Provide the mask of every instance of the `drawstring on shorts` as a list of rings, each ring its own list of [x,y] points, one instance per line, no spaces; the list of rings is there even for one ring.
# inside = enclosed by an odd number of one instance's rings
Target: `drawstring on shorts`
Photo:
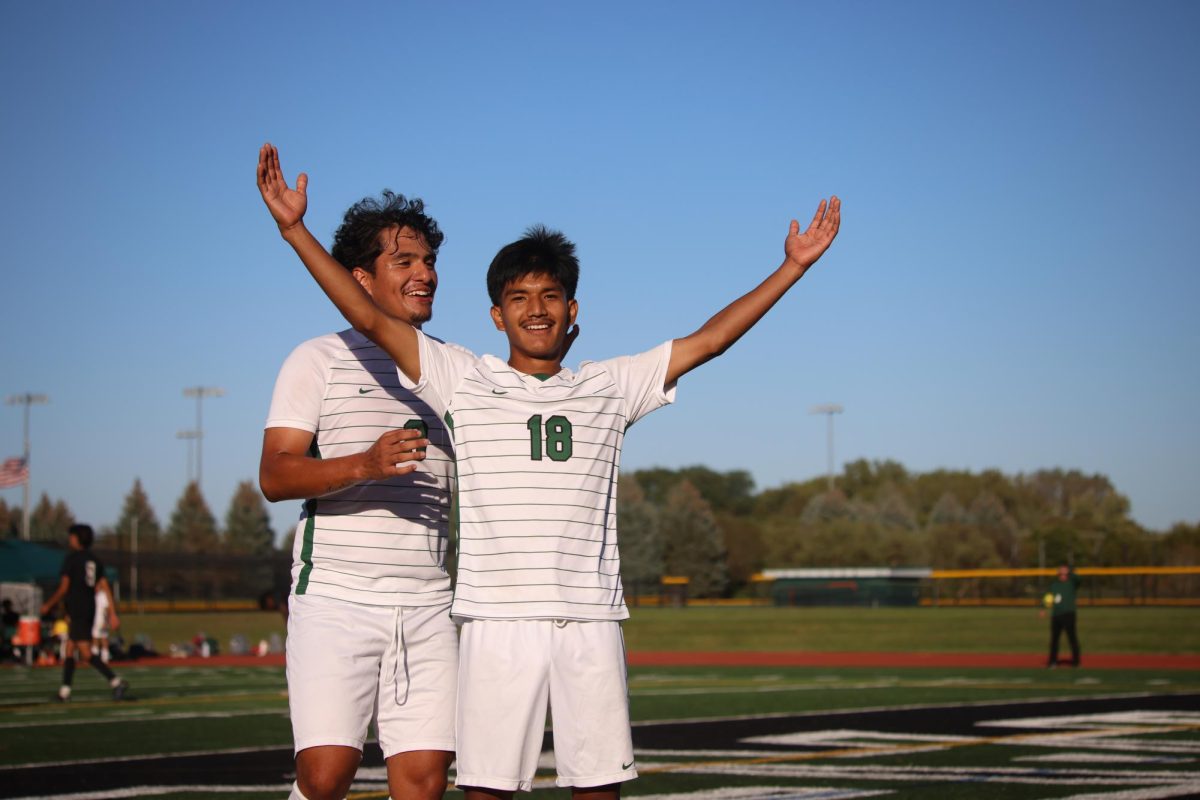
[[[403,608],[395,608],[394,613],[395,624],[394,641],[396,645],[396,657],[393,667],[393,679],[395,686],[395,700],[398,705],[404,705],[407,700],[409,689],[409,669],[403,622]],[[403,684],[401,684],[401,672],[403,677]]]

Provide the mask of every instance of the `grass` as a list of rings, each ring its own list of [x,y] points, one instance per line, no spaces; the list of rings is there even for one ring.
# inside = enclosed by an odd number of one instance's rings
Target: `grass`
[[[285,634],[286,625],[280,612],[247,611],[243,612],[156,613],[137,614],[131,611],[121,616],[120,632],[128,644],[133,642],[137,635],[148,636],[158,653],[165,655],[171,643],[189,643],[200,632],[217,640],[222,652],[228,652],[229,642],[234,635],[243,635],[252,645],[275,634],[281,637]]]
[[[1033,609],[989,608],[723,608],[699,607],[682,609],[638,608],[624,627],[627,647],[631,650],[731,651],[758,650],[764,651],[1007,652],[1044,652],[1050,624]],[[1200,608],[1087,608],[1079,612],[1079,637],[1086,653],[1200,653]]]
[[[635,608],[623,628],[629,650],[728,651],[787,651],[1044,652],[1048,636],[1048,622],[1033,609],[989,608],[734,608],[697,607],[681,609]],[[1079,633],[1085,653],[1200,653],[1200,608],[1085,608],[1079,614]],[[216,638],[225,651],[233,634],[242,634],[252,643],[285,631],[283,617],[274,612],[223,612],[215,613],[188,613],[128,614],[123,617],[122,632],[128,642],[138,633],[148,635],[161,653],[171,642],[189,642],[200,630]]]
[[[64,707],[47,702],[58,682],[58,670],[9,668],[0,671],[0,766],[77,759],[112,759],[128,756],[213,751],[213,784],[259,784],[255,775],[234,777],[222,770],[219,753],[240,748],[288,748],[292,742],[281,668],[128,667],[121,668],[135,688],[137,703],[110,703],[102,682],[86,670],[77,677],[75,701]],[[674,668],[630,670],[631,713],[637,722],[929,704],[952,705],[985,701],[1200,692],[1200,675],[1180,672],[1039,670]],[[941,800],[1002,797],[1024,800],[1078,794],[1085,786],[977,782],[968,776],[910,781],[803,773],[805,769],[867,770],[924,767],[946,770],[1022,767],[1017,756],[1042,756],[1051,750],[980,743],[929,752],[894,754],[885,746],[870,757],[798,752],[779,758],[759,759],[718,754],[638,756],[642,777],[627,788],[627,796],[769,786],[781,790],[820,787],[891,789],[896,800]],[[279,792],[231,790],[159,794],[167,800],[204,797],[208,800],[259,800]],[[371,779],[350,794],[353,800],[381,800],[385,795]],[[1190,731],[1150,734],[1165,743],[1195,741],[1197,724]],[[132,768],[126,785],[134,787],[151,780]],[[541,788],[536,795],[566,800],[568,792]],[[745,772],[773,766],[793,774]],[[1073,733],[1063,748],[1080,748]],[[1005,737],[1003,730],[982,732],[984,736]]]

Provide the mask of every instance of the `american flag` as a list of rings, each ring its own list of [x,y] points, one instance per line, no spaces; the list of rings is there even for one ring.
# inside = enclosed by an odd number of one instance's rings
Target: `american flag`
[[[24,458],[7,458],[0,467],[0,488],[6,488],[23,484],[29,480],[29,468]]]

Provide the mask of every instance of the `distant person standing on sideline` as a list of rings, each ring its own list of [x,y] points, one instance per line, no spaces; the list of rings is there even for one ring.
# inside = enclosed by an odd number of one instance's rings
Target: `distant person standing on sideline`
[[[109,641],[110,628],[109,623],[109,612],[112,607],[107,593],[102,589],[98,589],[95,593],[95,609],[92,630],[92,646],[93,652],[98,654],[102,661],[107,664],[110,660]]]
[[[108,681],[114,701],[124,699],[129,684],[116,675],[111,670],[92,649],[92,633],[96,610],[96,593],[102,591],[108,602],[109,629],[114,630],[120,625],[102,563],[89,551],[95,536],[93,530],[89,525],[77,524],[68,528],[68,542],[70,550],[63,562],[59,587],[40,609],[43,616],[56,606],[65,596],[69,627],[63,666],[62,684],[57,695],[59,701],[64,702],[70,699],[76,662],[74,655],[76,650]]]
[[[1080,649],[1076,629],[1076,599],[1079,580],[1070,566],[1064,564],[1059,567],[1057,578],[1050,585],[1045,600],[1046,607],[1050,609],[1051,621],[1051,632],[1049,653],[1047,667],[1052,669],[1058,665],[1058,646],[1061,633],[1066,633],[1072,652],[1071,666],[1078,667],[1080,663]]]

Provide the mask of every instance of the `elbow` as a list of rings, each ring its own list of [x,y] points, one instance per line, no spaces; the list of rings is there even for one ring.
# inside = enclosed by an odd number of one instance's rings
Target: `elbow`
[[[260,466],[259,481],[259,487],[265,499],[272,503],[287,499],[284,495],[281,487],[269,467],[265,463]]]
[[[698,364],[705,363],[724,354],[732,345],[735,340],[715,333],[710,333],[709,335],[702,337],[698,344]]]

